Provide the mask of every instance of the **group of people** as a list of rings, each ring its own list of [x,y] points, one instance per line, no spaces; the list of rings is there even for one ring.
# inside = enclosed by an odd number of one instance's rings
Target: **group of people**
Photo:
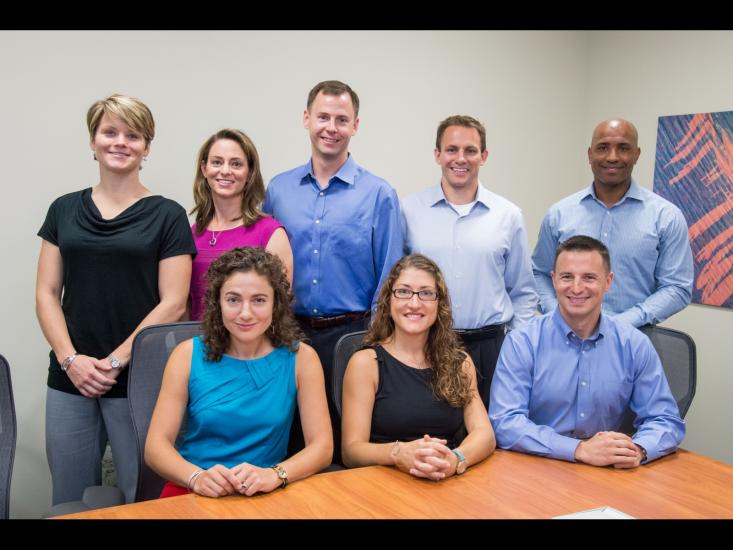
[[[39,234],[42,239],[37,281],[37,316],[51,348],[46,413],[46,436],[54,504],[80,499],[84,488],[101,482],[101,457],[109,440],[121,489],[129,503],[134,497],[137,465],[125,388],[133,338],[144,326],[189,318],[202,321],[202,335],[179,345],[169,359],[144,450],[147,463],[168,481],[163,497],[192,491],[207,496],[268,492],[324,469],[332,462],[350,467],[387,463],[415,476],[438,481],[465,471],[499,447],[602,466],[633,467],[676,450],[685,429],[653,345],[636,327],[657,324],[690,302],[693,270],[685,220],[679,208],[635,183],[630,174],[640,154],[635,126],[619,118],[597,125],[587,154],[594,178],[588,188],[553,205],[543,220],[535,253],[530,257],[521,209],[479,183],[479,171],[488,158],[485,127],[473,117],[458,115],[445,118],[437,129],[435,158],[442,172],[438,185],[400,200],[392,185],[357,164],[348,147],[359,126],[359,97],[346,83],[325,80],[310,90],[302,120],[311,140],[311,160],[272,179],[265,190],[257,149],[241,130],[223,129],[208,138],[199,150],[194,181],[193,226],[180,205],[153,193],[139,180],[155,132],[152,114],[139,99],[117,94],[94,103],[87,114],[90,145],[100,173],[98,185],[60,197],[52,204]],[[335,344],[344,334],[367,329],[363,348],[351,357],[344,379],[341,419],[331,388]],[[636,414],[633,435],[617,431],[628,408]],[[183,441],[175,443],[185,420]]]

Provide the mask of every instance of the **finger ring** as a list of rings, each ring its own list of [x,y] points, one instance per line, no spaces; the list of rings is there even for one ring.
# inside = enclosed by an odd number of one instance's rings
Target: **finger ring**
[[[243,481],[241,484],[241,488],[248,489],[248,487]]]

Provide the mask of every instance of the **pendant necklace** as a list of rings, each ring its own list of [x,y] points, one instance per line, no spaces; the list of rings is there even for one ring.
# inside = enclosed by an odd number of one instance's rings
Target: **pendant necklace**
[[[222,230],[221,232],[220,230],[217,236],[217,233],[212,230],[211,233],[212,233],[212,237],[209,241],[209,245],[212,247],[214,247],[216,245],[218,236],[221,234]]]

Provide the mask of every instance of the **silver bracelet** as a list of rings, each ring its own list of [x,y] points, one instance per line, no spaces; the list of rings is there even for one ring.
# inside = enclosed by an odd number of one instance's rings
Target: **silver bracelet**
[[[65,373],[77,357],[76,353],[73,354],[68,356],[67,356],[60,365],[61,370]]]
[[[187,488],[189,491],[193,491],[192,485],[196,483],[195,482],[196,478],[203,472],[203,469],[197,469],[196,471],[191,474],[188,480],[187,484]]]

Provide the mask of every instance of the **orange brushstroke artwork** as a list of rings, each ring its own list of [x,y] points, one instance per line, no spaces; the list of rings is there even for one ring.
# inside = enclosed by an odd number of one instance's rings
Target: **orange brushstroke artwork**
[[[677,205],[685,215],[689,229],[689,236],[695,264],[695,282],[693,290],[693,302],[710,305],[733,308],[733,111],[659,117],[654,182],[654,191]]]

